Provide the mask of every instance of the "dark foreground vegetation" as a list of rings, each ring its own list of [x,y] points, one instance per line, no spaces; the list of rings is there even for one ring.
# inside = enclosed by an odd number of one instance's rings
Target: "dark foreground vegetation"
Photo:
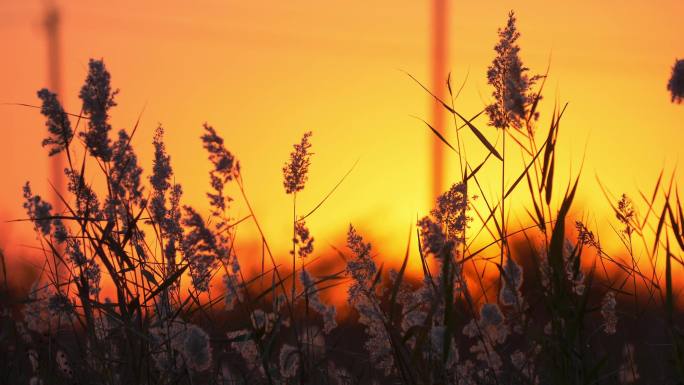
[[[23,189],[27,219],[33,222],[46,261],[26,298],[9,291],[3,255],[4,291],[0,316],[0,384],[629,384],[676,384],[684,382],[684,338],[673,270],[684,261],[684,213],[676,184],[661,173],[654,188],[636,202],[624,195],[613,200],[615,231],[625,246],[624,258],[607,254],[589,225],[570,216],[580,177],[564,182],[555,177],[557,137],[566,105],[558,105],[542,126],[538,110],[546,75],[532,75],[520,60],[515,16],[511,13],[500,35],[487,77],[493,90],[492,103],[471,117],[454,109],[455,88],[448,79],[449,100],[438,100],[453,117],[456,143],[451,143],[427,124],[449,149],[459,154],[460,178],[435,201],[434,209],[414,225],[406,249],[418,243],[422,272],[419,277],[407,275],[409,251],[398,269],[385,268],[369,242],[351,224],[346,230],[346,247],[337,251],[345,261],[338,271],[320,276],[310,265],[316,257],[315,241],[305,222],[310,214],[296,211],[296,194],[305,188],[311,157],[311,131],[304,134],[282,169],[284,190],[293,197],[292,246],[287,264],[270,250],[267,234],[260,233],[264,264],[256,275],[241,269],[241,251],[234,247],[235,229],[250,221],[260,228],[245,191],[239,163],[215,128],[205,123],[200,139],[212,165],[207,196],[211,210],[205,213],[183,203],[182,186],[176,182],[160,125],[153,140],[154,160],[150,174],[143,174],[132,145],[137,126],[110,136],[109,114],[116,97],[104,61],[92,60],[81,92],[82,112],[75,116],[64,111],[55,94],[45,89],[38,92],[48,134],[43,143],[50,155],[67,158],[68,195],[50,204],[33,192],[28,181]],[[508,215],[513,191],[528,191],[530,227],[512,227]],[[501,168],[499,199],[487,200],[478,172],[485,167]],[[321,292],[343,285],[350,311],[342,316],[334,305],[321,300]],[[488,151],[483,159],[468,159],[463,142],[467,135]],[[231,217],[229,187],[252,213],[244,218]],[[475,244],[470,240],[483,231],[491,236],[490,244]],[[674,77],[668,86],[675,98],[684,77]],[[520,169],[509,159],[522,153],[525,164]],[[89,184],[97,176],[105,187],[98,191]],[[112,287],[109,297],[100,288]],[[489,118],[486,132],[481,119]],[[497,133],[500,140],[487,139]]]

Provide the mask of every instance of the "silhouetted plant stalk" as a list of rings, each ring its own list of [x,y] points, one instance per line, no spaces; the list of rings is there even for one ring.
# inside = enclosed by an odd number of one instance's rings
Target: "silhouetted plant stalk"
[[[517,29],[515,14],[510,11],[506,27],[498,31],[500,41],[495,47],[496,56],[488,69],[487,78],[490,85],[494,87],[493,96],[494,102],[485,108],[490,125],[502,130],[502,153],[500,211],[500,235],[501,243],[499,264],[503,266],[505,256],[510,257],[506,234],[507,221],[505,208],[506,170],[506,138],[509,134],[508,130],[515,130],[531,138],[534,133],[533,126],[527,118],[531,107],[540,96],[533,93],[530,89],[539,77],[538,76],[528,77],[527,73],[529,69],[523,65],[519,55],[520,47],[516,44],[520,34]],[[526,128],[526,132],[522,132],[522,128]]]
[[[307,214],[298,216],[297,195],[307,183],[311,154],[310,132],[305,132],[282,169],[285,194],[292,194],[292,271],[282,272],[248,196],[240,164],[217,129],[205,122],[200,139],[210,162],[207,215],[183,202],[182,187],[176,183],[161,125],[154,131],[152,173],[145,178],[132,144],[138,123],[130,132],[121,129],[111,141],[110,109],[116,105],[108,71],[101,60],[92,60],[80,95],[84,105],[75,125],[52,92],[39,90],[48,136],[43,142],[50,156],[66,152],[69,197],[62,197],[66,212],[58,213],[26,183],[23,189],[24,207],[41,243],[46,262],[22,307],[22,318],[11,320],[9,312],[0,312],[4,332],[0,334],[0,352],[12,345],[12,359],[0,363],[14,381],[41,385],[49,381],[118,384],[332,384],[373,383],[485,385],[498,384],[632,384],[645,375],[638,359],[646,355],[635,342],[627,339],[631,317],[653,316],[653,303],[662,307],[663,328],[670,340],[670,371],[661,378],[684,380],[684,334],[678,324],[672,262],[684,263],[675,248],[684,251],[684,213],[672,175],[668,184],[661,173],[650,197],[642,194],[645,208],[624,194],[616,198],[603,188],[615,215],[616,232],[629,256],[629,261],[609,254],[584,218],[567,227],[580,177],[575,177],[562,191],[554,174],[559,125],[567,106],[553,108],[547,133],[537,127],[543,82],[535,93],[531,87],[546,76],[529,76],[520,59],[515,15],[510,12],[506,26],[499,30],[499,41],[486,77],[493,88],[493,102],[469,119],[457,111],[450,76],[446,79],[451,103],[437,100],[452,115],[457,147],[427,124],[445,145],[458,154],[459,178],[435,200],[433,209],[411,226],[402,265],[397,270],[377,261],[374,247],[350,224],[346,233],[346,248],[338,253],[345,261],[344,269],[325,276],[316,274],[317,249],[306,221],[330,196],[346,176]],[[263,249],[261,270],[254,276],[245,276],[235,244],[237,226],[246,221],[255,223]],[[527,188],[529,195],[528,213],[534,225],[511,232],[504,204],[513,192]],[[321,300],[322,291],[347,283],[346,298],[354,315],[338,324],[337,308]],[[497,159],[502,162],[499,203],[490,201],[478,175],[483,168],[498,167]],[[505,144],[508,135],[522,152],[523,166],[508,186],[505,177],[514,173]],[[477,118],[484,113],[502,138],[500,153],[478,126]],[[464,137],[471,134],[488,151],[484,159],[469,160]],[[240,219],[232,217],[230,188],[237,189],[250,215]],[[417,278],[407,273],[414,229],[422,272]],[[509,237],[522,235],[532,253],[528,260],[512,254]],[[93,168],[106,180],[105,196],[91,186]],[[674,102],[677,89],[677,63],[669,86]],[[665,276],[657,270],[657,260],[665,253]],[[100,289],[106,284],[113,286],[113,298],[105,297]],[[345,341],[353,328],[362,341]],[[629,296],[634,297],[633,314],[629,314]],[[76,135],[80,121],[86,127]]]
[[[669,81],[667,87],[671,94],[671,102],[679,104],[684,100],[684,59],[676,59],[672,69],[672,73]]]

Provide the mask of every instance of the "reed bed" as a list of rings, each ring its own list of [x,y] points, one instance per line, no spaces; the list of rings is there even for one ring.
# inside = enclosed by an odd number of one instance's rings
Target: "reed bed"
[[[311,266],[317,246],[305,220],[317,210],[301,212],[296,195],[307,187],[314,135],[307,131],[294,146],[283,167],[283,188],[292,198],[292,245],[286,262],[271,248],[246,193],[240,165],[217,129],[205,123],[199,136],[212,166],[209,174],[208,213],[184,204],[182,187],[173,177],[172,160],[164,145],[164,127],[157,127],[152,145],[154,160],[150,173],[144,174],[133,147],[137,125],[112,136],[109,116],[117,95],[103,60],[91,60],[80,96],[83,103],[80,114],[66,113],[55,94],[45,88],[37,92],[48,133],[43,143],[49,155],[67,157],[68,194],[52,204],[33,192],[28,181],[24,188],[26,219],[32,221],[45,258],[42,271],[25,298],[5,297],[0,318],[0,383],[17,384],[442,384],[675,384],[684,382],[684,337],[673,268],[684,263],[684,213],[675,182],[661,173],[653,189],[636,201],[625,195],[615,199],[605,192],[614,214],[615,232],[625,247],[626,259],[606,252],[591,225],[570,216],[581,176],[562,182],[556,175],[558,133],[567,105],[558,105],[550,116],[541,118],[538,109],[547,75],[534,75],[521,61],[515,15],[511,12],[499,36],[487,79],[492,88],[492,103],[473,115],[457,110],[451,77],[447,81],[449,100],[436,99],[452,117],[456,143],[451,143],[426,121],[426,125],[458,158],[459,177],[412,228],[400,268],[391,269],[375,257],[375,248],[352,224],[343,229],[347,246],[337,251],[346,263],[332,274],[318,275]],[[236,228],[250,221],[258,227],[265,258],[258,274],[245,273],[235,241]],[[508,217],[514,190],[529,195],[529,227],[514,227]],[[483,190],[479,172],[486,166],[501,169],[500,193],[493,201]],[[344,287],[349,314],[320,299],[323,291]],[[421,273],[418,277],[407,274],[410,246],[419,245]],[[482,159],[467,158],[466,136],[487,151]],[[245,204],[251,214],[241,219],[230,214],[233,198]],[[674,77],[669,86],[674,100],[681,97],[681,77]],[[490,244],[476,246],[471,240],[482,231],[492,234]],[[99,195],[90,183],[96,177],[107,187]],[[525,163],[521,169],[510,159],[521,153]],[[228,185],[240,192],[236,197],[227,196]],[[2,257],[5,288],[10,279]],[[102,286],[113,287],[112,296],[104,296]],[[473,207],[474,196],[479,196],[480,209]],[[483,265],[496,274],[483,275]],[[411,77],[429,95],[433,92]],[[55,203],[66,208],[57,213]],[[491,143],[495,132],[501,140]]]

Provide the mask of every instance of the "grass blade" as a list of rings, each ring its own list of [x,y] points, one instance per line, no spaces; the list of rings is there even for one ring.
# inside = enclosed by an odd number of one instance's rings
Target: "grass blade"
[[[446,145],[457,154],[460,154],[443,136],[440,132],[426,121],[418,117],[415,116],[411,116],[421,121],[430,128],[433,133]]]

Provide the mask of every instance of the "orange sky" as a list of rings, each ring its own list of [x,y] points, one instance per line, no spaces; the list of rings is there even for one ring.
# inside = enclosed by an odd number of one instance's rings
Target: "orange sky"
[[[134,142],[144,169],[150,171],[152,131],[160,121],[167,129],[167,145],[178,181],[183,184],[186,202],[204,208],[209,166],[199,140],[201,125],[205,120],[218,129],[241,162],[249,196],[277,253],[286,256],[291,224],[291,198],[283,192],[281,168],[292,146],[305,130],[313,130],[314,157],[308,185],[298,199],[300,207],[311,208],[359,158],[359,165],[335,194],[309,221],[319,250],[327,250],[329,243],[338,242],[350,221],[383,243],[376,248],[384,256],[403,256],[408,225],[426,211],[429,191],[429,132],[411,114],[430,119],[430,100],[400,69],[430,83],[430,2],[406,1],[177,2],[145,1],[94,2],[74,0],[62,3],[64,100],[68,110],[79,112],[78,91],[86,73],[88,57],[105,58],[114,86],[121,89],[112,118],[114,129],[130,128],[144,107],[142,123]],[[576,175],[586,145],[584,177],[576,207],[578,215],[588,215],[604,234],[613,219],[594,179],[597,174],[614,193],[626,192],[636,196],[637,188],[651,189],[661,167],[671,171],[682,157],[684,106],[672,105],[665,87],[675,57],[684,57],[684,3],[677,0],[654,2],[633,1],[534,1],[516,2],[523,61],[535,72],[543,72],[551,56],[551,70],[542,107],[542,128],[546,129],[554,99],[570,103],[561,127],[558,177],[567,179],[571,168]],[[2,132],[0,208],[0,246],[10,255],[30,252],[24,245],[36,245],[29,225],[3,222],[24,216],[21,203],[21,185],[29,178],[37,192],[47,196],[48,160],[40,142],[46,132],[38,110],[1,105]],[[496,1],[476,2],[450,1],[449,67],[458,82],[470,75],[456,106],[465,116],[479,112],[491,97],[485,76],[497,38],[496,29],[504,23],[512,2]],[[45,37],[41,25],[44,1],[0,1],[0,102],[39,103],[34,92],[47,84]],[[497,192],[498,169],[485,171],[485,186],[492,195]],[[477,124],[493,142],[497,134],[482,117]],[[252,239],[251,224],[237,234],[242,239]],[[235,218],[246,214],[239,203],[234,208]],[[481,146],[473,140],[471,155],[476,156]],[[680,170],[676,180],[684,181]]]

